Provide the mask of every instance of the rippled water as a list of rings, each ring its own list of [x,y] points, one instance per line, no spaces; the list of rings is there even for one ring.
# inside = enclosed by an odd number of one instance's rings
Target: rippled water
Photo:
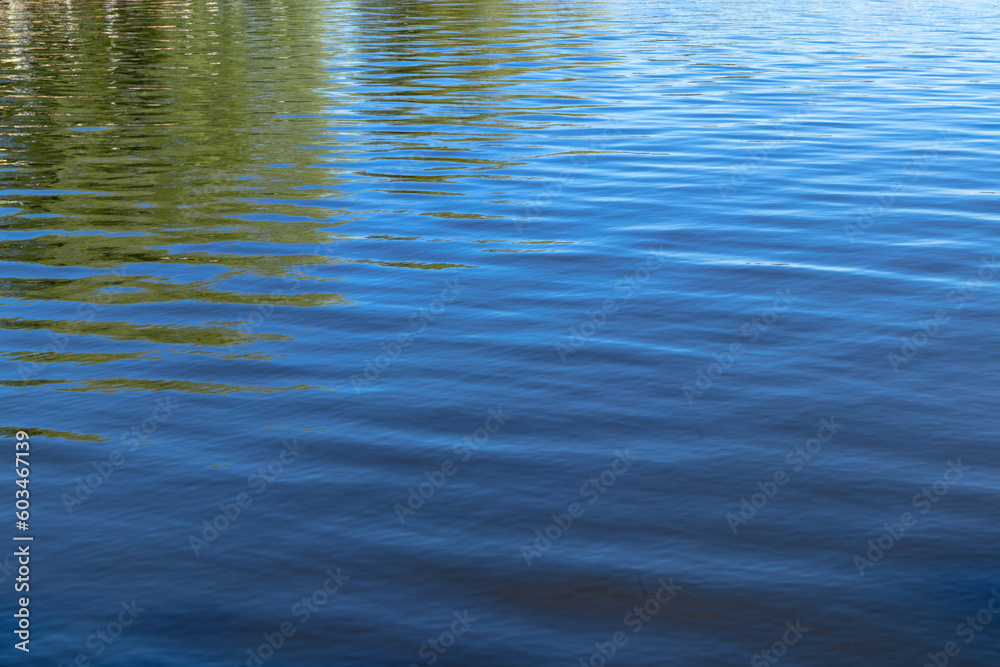
[[[32,654],[14,650],[9,619],[4,664],[165,666],[660,665],[995,665],[1000,648],[997,605],[998,399],[997,132],[997,8],[994,2],[667,2],[155,1],[10,1],[0,8],[3,68],[0,90],[4,436],[26,428],[32,441]],[[12,613],[15,558],[2,560],[2,609]]]

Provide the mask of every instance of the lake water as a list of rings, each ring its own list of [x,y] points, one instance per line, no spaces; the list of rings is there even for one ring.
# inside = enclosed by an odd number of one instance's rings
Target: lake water
[[[31,654],[14,649],[17,557],[3,550],[4,664],[143,666],[465,666],[996,665],[1000,654],[998,383],[1000,304],[998,253],[998,10],[994,3],[911,1],[611,2],[335,0],[63,2],[11,0],[1,8],[2,424],[11,466],[18,429],[30,434],[30,523],[31,555]],[[14,514],[14,473],[1,494]]]

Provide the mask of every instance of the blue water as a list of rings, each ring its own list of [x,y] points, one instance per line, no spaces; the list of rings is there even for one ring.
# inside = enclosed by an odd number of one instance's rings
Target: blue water
[[[4,317],[0,365],[7,464],[21,428],[30,435],[31,529],[8,535],[31,535],[31,654],[14,649],[16,556],[2,557],[3,664],[142,666],[463,666],[996,665],[1000,656],[998,337],[998,11],[995,3],[916,1],[613,2],[322,0],[60,3],[14,0],[1,7],[0,221]],[[0,494],[14,513],[14,473]]]

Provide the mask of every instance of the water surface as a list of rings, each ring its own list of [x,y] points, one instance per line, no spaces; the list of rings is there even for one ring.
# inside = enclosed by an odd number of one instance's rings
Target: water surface
[[[5,664],[161,666],[602,665],[825,665],[920,665],[955,641],[954,665],[994,665],[1000,648],[995,619],[965,627],[998,588],[997,283],[997,12],[994,3],[897,2],[420,2],[381,0],[11,2],[1,8],[0,161],[3,434],[30,431],[33,457],[32,655],[4,646]],[[5,559],[3,609],[14,610],[12,558]]]

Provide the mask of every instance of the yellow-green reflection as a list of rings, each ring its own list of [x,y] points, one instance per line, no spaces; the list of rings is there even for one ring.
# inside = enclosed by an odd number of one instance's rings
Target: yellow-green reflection
[[[513,140],[544,98],[544,118],[532,121],[539,129],[572,123],[586,106],[583,96],[539,88],[523,99],[517,81],[538,41],[553,37],[524,31],[522,3],[499,0],[445,6],[423,2],[314,0],[222,1],[112,0],[96,3],[13,0],[0,7],[0,36],[9,47],[0,56],[9,80],[0,84],[4,101],[0,127],[0,222],[9,234],[0,247],[2,296],[33,311],[0,320],[2,330],[86,339],[50,345],[11,344],[3,358],[29,366],[10,382],[69,384],[76,390],[174,387],[184,391],[229,392],[228,385],[196,382],[162,385],[61,377],[60,369],[136,364],[195,353],[217,360],[270,360],[285,352],[255,344],[292,341],[295,317],[268,319],[276,309],[340,309],[360,302],[352,293],[351,270],[451,271],[475,268],[476,263],[438,250],[454,243],[476,248],[472,252],[527,252],[520,244],[545,241],[519,239],[502,212],[482,204],[503,201],[505,185],[526,161],[489,148]],[[420,224],[399,224],[399,233],[364,233],[367,216],[419,219]],[[93,349],[103,341],[149,343],[136,349]],[[176,324],[163,319],[171,303],[184,315]],[[536,74],[566,67],[554,61],[533,68]],[[368,20],[341,21],[346,13]],[[449,53],[448,63],[433,53]]]
[[[31,438],[43,437],[50,438],[60,438],[66,440],[94,442],[103,442],[110,441],[110,438],[106,438],[95,434],[80,434],[72,432],[50,430],[45,428],[39,428],[32,425],[26,425],[17,427],[13,427],[0,425],[0,437],[5,438],[14,438],[18,431],[25,431],[30,432]]]

